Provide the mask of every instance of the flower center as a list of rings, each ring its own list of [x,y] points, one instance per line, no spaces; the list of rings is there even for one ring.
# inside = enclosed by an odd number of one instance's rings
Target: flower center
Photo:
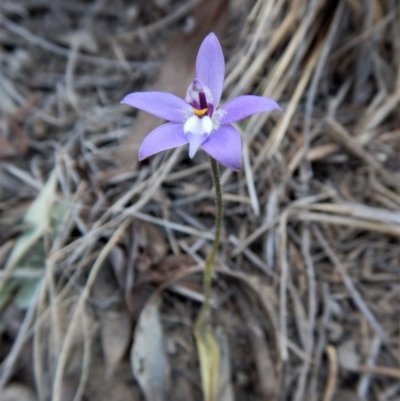
[[[207,86],[203,84],[200,80],[196,78],[192,82],[189,86],[187,91],[185,100],[193,107],[193,111],[196,116],[202,116],[206,115],[211,117],[213,113],[214,109],[214,103],[211,91]]]
[[[189,134],[190,133],[194,135],[209,135],[213,129],[213,125],[212,121],[209,116],[198,117],[197,115],[193,115],[185,122],[184,126],[184,130],[185,134]]]
[[[209,108],[205,108],[198,110],[200,109],[193,108],[193,111],[196,116],[201,117],[205,115],[207,113],[208,109]]]

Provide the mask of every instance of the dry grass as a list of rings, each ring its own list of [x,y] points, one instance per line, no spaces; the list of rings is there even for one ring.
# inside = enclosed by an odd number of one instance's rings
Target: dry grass
[[[215,322],[228,337],[231,384],[237,400],[356,400],[393,401],[399,397],[399,311],[400,161],[400,12],[398,1],[341,1],[231,0],[223,42],[227,61],[225,100],[242,93],[255,93],[277,99],[284,112],[255,115],[238,128],[243,132],[244,170],[237,174],[227,170],[222,173],[225,208],[223,243],[219,253],[214,295]],[[189,12],[205,6],[200,2],[157,1],[151,2],[66,2],[2,0],[0,20],[0,158],[0,239],[0,262],[4,265],[18,235],[26,229],[21,218],[43,187],[49,174],[54,168],[58,180],[57,202],[65,206],[56,229],[43,232],[44,255],[41,268],[23,266],[0,272],[1,288],[8,281],[43,278],[24,315],[16,308],[13,291],[1,314],[1,385],[6,393],[16,381],[35,388],[38,401],[143,399],[132,376],[126,353],[132,344],[132,329],[151,294],[163,294],[161,312],[173,378],[167,399],[201,400],[196,354],[191,333],[193,319],[202,299],[199,272],[213,237],[213,194],[205,154],[198,154],[192,162],[183,148],[160,154],[132,168],[118,158],[126,137],[135,137],[133,112],[118,103],[124,94],[141,88],[159,73],[167,42],[176,29],[190,30]],[[218,12],[227,14],[226,2],[222,1]],[[115,341],[109,333],[118,332],[122,339]]]

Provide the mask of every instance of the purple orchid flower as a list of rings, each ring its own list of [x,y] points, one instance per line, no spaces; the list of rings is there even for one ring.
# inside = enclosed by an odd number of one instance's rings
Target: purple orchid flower
[[[184,100],[171,93],[148,91],[128,94],[121,102],[145,111],[169,121],[150,132],[143,141],[138,152],[139,161],[159,152],[189,143],[189,156],[193,158],[200,146],[212,157],[227,167],[237,171],[241,169],[241,137],[231,123],[241,120],[255,113],[270,111],[274,109],[281,109],[277,103],[271,99],[259,96],[247,95],[236,97],[217,109],[221,96],[223,88],[225,65],[222,49],[218,40],[214,33],[210,33],[201,44],[196,61],[196,77],[189,86]]]

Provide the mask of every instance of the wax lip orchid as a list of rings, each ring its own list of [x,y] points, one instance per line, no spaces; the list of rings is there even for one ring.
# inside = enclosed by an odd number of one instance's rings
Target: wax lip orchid
[[[149,156],[164,150],[174,148],[189,143],[189,156],[192,158],[200,147],[212,157],[224,165],[234,170],[241,170],[241,139],[239,133],[231,124],[256,113],[280,109],[279,105],[271,99],[252,95],[239,96],[229,101],[217,109],[222,94],[225,68],[225,64],[222,49],[216,35],[211,32],[201,44],[196,61],[196,77],[189,86],[184,100],[171,93],[150,91],[146,92],[139,92],[128,94],[121,102],[150,113],[168,121],[150,132],[144,139],[138,151],[138,159],[142,160]]]

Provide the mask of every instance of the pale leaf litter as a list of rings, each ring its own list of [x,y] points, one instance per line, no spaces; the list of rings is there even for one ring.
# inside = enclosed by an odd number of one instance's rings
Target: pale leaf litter
[[[239,127],[244,141],[242,173],[222,170],[225,209],[223,242],[218,255],[213,293],[213,321],[221,351],[217,396],[223,401],[248,400],[342,401],[347,400],[395,401],[400,397],[398,341],[399,302],[400,114],[400,50],[399,3],[378,1],[215,1],[86,2],[4,1],[0,2],[0,147],[0,260],[1,312],[0,321],[2,401],[33,400],[202,400],[201,383],[192,326],[202,298],[201,267],[211,246],[215,208],[207,159],[200,151],[191,162],[185,149],[161,154],[138,166],[136,152],[143,137],[160,122],[118,104],[125,94],[143,89],[166,90],[182,97],[193,75],[195,57],[202,38],[212,30],[219,36],[228,65],[222,103],[241,94],[263,95],[278,100],[284,112],[254,116]]]

